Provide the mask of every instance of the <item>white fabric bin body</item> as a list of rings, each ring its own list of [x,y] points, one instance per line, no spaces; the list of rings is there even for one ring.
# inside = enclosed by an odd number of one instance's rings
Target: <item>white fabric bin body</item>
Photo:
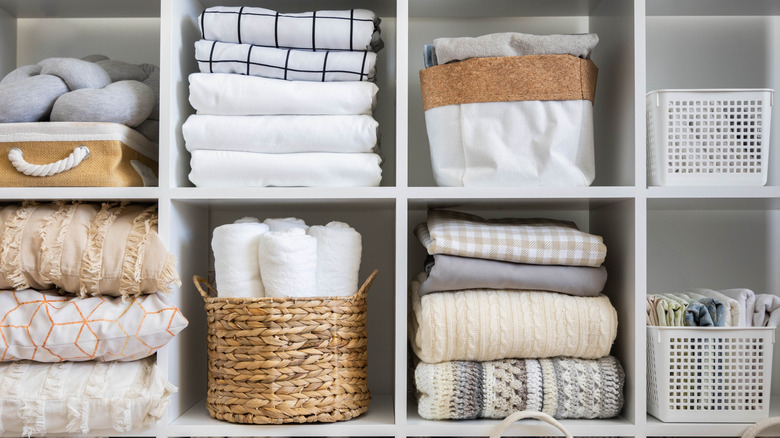
[[[527,101],[470,103],[443,106],[429,109],[425,113],[434,177],[438,186],[588,186],[595,177],[593,127],[593,104],[587,100],[566,100],[562,101]]]

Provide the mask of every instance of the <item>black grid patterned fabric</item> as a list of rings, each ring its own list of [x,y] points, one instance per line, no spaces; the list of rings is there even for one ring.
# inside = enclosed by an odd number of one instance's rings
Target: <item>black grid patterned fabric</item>
[[[266,47],[318,50],[378,51],[383,46],[379,33],[379,18],[371,11],[362,9],[342,10],[327,10],[298,13],[281,13],[268,9],[256,7],[236,7],[216,6],[205,9],[199,18],[202,39],[249,44]]]
[[[204,73],[233,73],[277,79],[327,82],[346,81],[373,81],[375,76],[376,53],[365,51],[314,51],[271,48],[248,44],[227,43],[215,41],[201,40],[195,43],[196,57],[200,71]]]

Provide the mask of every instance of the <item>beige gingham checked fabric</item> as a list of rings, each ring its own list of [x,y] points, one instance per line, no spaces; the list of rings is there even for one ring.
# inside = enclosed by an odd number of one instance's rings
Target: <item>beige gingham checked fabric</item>
[[[601,237],[580,231],[573,222],[545,219],[495,219],[487,220],[475,215],[443,210],[429,210],[427,222],[417,226],[414,232],[430,254],[447,254],[467,257],[506,261],[520,263],[599,267],[606,257],[606,248]]]

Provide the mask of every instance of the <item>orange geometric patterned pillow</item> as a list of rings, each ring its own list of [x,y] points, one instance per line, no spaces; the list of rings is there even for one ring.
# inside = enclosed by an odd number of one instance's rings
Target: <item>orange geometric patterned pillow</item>
[[[1,361],[30,360],[42,362],[82,361],[91,360],[110,361],[117,360],[124,361],[140,359],[149,356],[166,344],[180,331],[187,326],[188,322],[178,309],[167,301],[164,295],[159,293],[124,300],[105,296],[83,298],[62,296],[55,291],[25,290],[0,290],[0,357]]]

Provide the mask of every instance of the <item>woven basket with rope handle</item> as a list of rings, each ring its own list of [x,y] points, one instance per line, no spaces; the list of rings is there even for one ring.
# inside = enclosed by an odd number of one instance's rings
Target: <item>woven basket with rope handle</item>
[[[343,421],[353,418],[367,411],[370,399],[367,377],[366,295],[378,272],[374,270],[354,296],[298,298],[217,298],[215,289],[203,278],[196,276],[192,279],[204,299],[207,316],[208,376],[207,409],[213,418],[236,423],[270,424]]]

